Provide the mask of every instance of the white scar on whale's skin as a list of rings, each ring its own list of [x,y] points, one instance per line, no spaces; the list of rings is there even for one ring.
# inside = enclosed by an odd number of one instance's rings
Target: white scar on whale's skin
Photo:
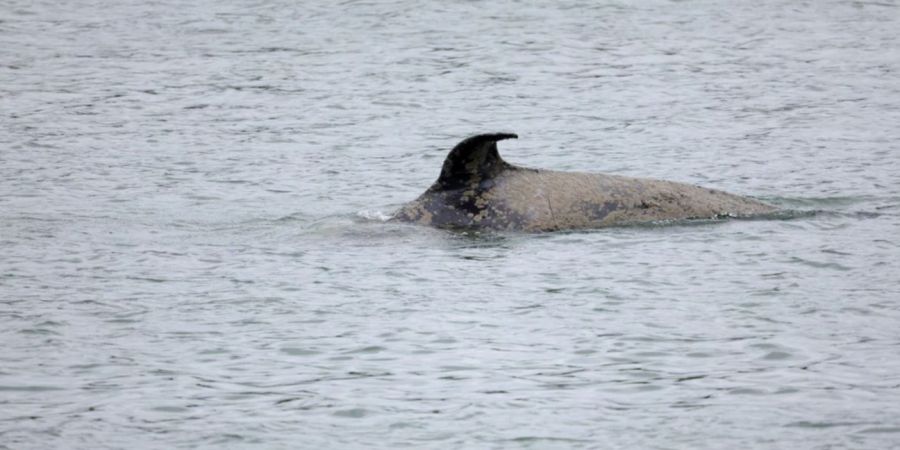
[[[498,154],[496,142],[503,139],[516,138],[516,134],[497,133],[473,136],[462,141],[451,151],[444,163],[441,176],[427,191],[395,213],[393,219],[444,228],[527,231],[531,232],[593,228],[661,221],[751,216],[774,212],[776,208],[756,200],[720,191],[677,182],[593,173],[565,172],[518,167],[505,162]]]

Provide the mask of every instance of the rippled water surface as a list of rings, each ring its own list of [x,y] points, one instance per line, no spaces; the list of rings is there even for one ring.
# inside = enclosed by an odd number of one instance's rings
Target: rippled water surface
[[[517,448],[900,448],[900,8],[895,1],[633,2],[177,2],[4,0],[0,10],[0,448]],[[784,218],[675,224],[550,234],[462,234],[384,222],[391,212],[423,191],[436,177],[448,148],[470,133],[516,131],[521,139],[500,144],[506,160],[526,166],[672,179],[757,197],[792,211]]]

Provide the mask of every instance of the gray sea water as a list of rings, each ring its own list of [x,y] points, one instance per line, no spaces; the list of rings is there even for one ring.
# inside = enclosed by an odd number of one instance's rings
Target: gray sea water
[[[900,449],[900,6],[896,1],[434,1],[68,1],[3,0],[0,4],[0,448],[323,448]],[[463,234],[384,222],[399,205],[416,197],[436,178],[447,150],[470,133],[516,131],[521,139],[500,144],[505,159],[524,166],[663,178],[754,196],[793,212],[782,219],[702,222],[545,234]]]

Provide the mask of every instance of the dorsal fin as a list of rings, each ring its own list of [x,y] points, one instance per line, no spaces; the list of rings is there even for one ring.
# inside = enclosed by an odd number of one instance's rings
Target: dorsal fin
[[[483,180],[492,178],[504,170],[512,167],[501,158],[498,152],[496,142],[505,139],[518,138],[517,134],[507,133],[493,133],[472,136],[462,141],[451,150],[444,162],[441,174],[434,187],[441,189],[455,189],[479,183]]]

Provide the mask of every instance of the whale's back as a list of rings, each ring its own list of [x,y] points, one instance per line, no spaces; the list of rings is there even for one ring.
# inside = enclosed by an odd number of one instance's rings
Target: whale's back
[[[499,156],[496,141],[517,137],[509,132],[471,136],[453,148],[445,160],[439,179],[416,200],[405,205],[395,214],[394,219],[443,228],[466,228],[500,230],[545,231],[613,226],[646,222],[748,216],[771,212],[776,209],[756,200],[702,187],[676,182],[594,173],[564,172],[523,168],[509,164]]]
[[[601,227],[657,221],[749,216],[770,212],[775,208],[758,201],[717,190],[676,182],[602,174],[547,171],[509,172],[499,180],[494,191],[484,197],[492,199],[497,208],[510,211],[509,216],[531,218],[519,229],[541,231]]]

